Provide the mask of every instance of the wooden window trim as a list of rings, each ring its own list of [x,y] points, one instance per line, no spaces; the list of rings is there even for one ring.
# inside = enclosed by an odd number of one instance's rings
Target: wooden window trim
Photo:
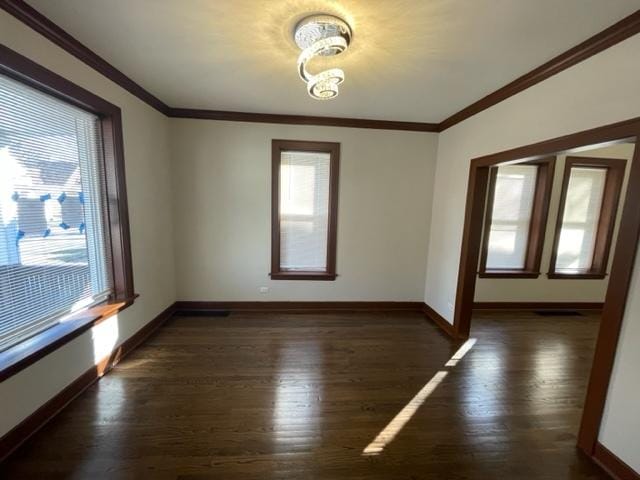
[[[271,251],[271,266],[270,279],[275,280],[309,280],[332,281],[336,278],[337,215],[338,197],[338,187],[340,152],[340,143],[326,142],[273,139],[272,144],[272,228]],[[281,153],[285,151],[298,151],[330,153],[330,163],[328,223],[326,272],[311,271],[289,271],[280,269],[280,187],[279,183],[280,175]]]
[[[538,278],[540,274],[540,268],[548,215],[555,168],[556,156],[520,163],[520,165],[538,165],[532,211],[527,242],[527,248],[524,269],[487,269],[486,265],[488,254],[488,245],[492,215],[493,202],[498,168],[492,168],[489,174],[489,179],[485,210],[482,246],[478,276],[482,278],[507,278],[514,279],[518,278],[529,279]]]
[[[551,279],[605,279],[610,252],[626,165],[626,160],[618,159],[567,156],[563,176],[561,195],[556,223],[554,240],[549,269],[547,276]],[[572,274],[556,272],[557,249],[558,249],[570,174],[573,167],[601,168],[607,170],[603,197],[598,225],[591,269],[582,273]]]
[[[132,304],[137,296],[134,292],[126,186],[121,112],[120,108],[10,49],[0,44],[0,73],[98,116],[101,122],[106,191],[107,225],[109,229],[111,264],[114,286],[114,292],[107,301],[77,313],[64,322],[53,326],[0,353],[0,381],[5,380],[65,344],[88,329]]]

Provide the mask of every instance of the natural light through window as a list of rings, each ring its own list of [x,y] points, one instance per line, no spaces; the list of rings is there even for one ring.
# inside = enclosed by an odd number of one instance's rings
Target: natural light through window
[[[572,167],[567,189],[560,236],[557,249],[556,272],[561,273],[579,273],[587,271],[591,268],[606,180],[607,170],[603,168],[592,168]]]
[[[486,265],[486,269],[521,269],[525,267],[528,240],[535,193],[536,180],[538,167],[534,165],[508,165],[498,167],[495,179],[494,195],[492,201],[491,222],[488,243]]]
[[[286,151],[281,153],[280,180],[280,265],[282,270],[299,271],[325,271],[327,266],[327,245],[328,237],[330,153]]]
[[[444,369],[437,372],[385,427],[376,437],[373,441],[366,446],[362,453],[367,456],[378,455],[389,445],[403,428],[411,419],[428,398],[436,389],[450,372]],[[478,340],[474,338],[470,338],[463,344],[445,364],[445,367],[455,367],[473,347]]]
[[[0,305],[0,350],[7,348],[34,334],[55,324],[71,312],[106,299],[112,291],[108,234],[105,230],[106,216],[103,154],[100,121],[98,117],[0,74],[0,212]]]

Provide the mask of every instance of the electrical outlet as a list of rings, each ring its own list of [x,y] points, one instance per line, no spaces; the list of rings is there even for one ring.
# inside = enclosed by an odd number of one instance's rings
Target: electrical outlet
[[[262,294],[267,294],[269,291],[269,287],[264,287],[264,286],[259,288],[259,293]]]
[[[454,307],[453,303],[449,302],[448,301],[447,305],[449,312],[453,312],[454,311]]]

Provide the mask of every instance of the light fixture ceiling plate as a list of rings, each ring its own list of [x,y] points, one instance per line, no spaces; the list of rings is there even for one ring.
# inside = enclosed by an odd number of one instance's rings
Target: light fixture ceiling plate
[[[341,37],[345,39],[348,47],[352,37],[352,31],[349,25],[343,20],[331,15],[322,14],[318,15],[313,15],[303,18],[296,26],[294,30],[294,39],[299,48],[303,50],[320,40],[331,37]],[[326,49],[318,54],[326,56],[340,54],[342,50]]]

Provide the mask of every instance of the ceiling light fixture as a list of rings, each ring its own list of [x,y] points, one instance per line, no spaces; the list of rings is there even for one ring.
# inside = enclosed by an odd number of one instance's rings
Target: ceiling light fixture
[[[345,51],[351,42],[352,31],[349,25],[338,17],[323,14],[310,16],[301,20],[295,27],[294,38],[296,43],[302,51],[298,58],[298,71],[300,76],[307,84],[307,91],[312,98],[320,100],[328,100],[336,97],[339,92],[338,86],[343,82],[345,77],[343,70],[336,68],[325,70],[317,74],[312,74],[306,69],[306,65],[314,56],[330,56],[337,55]]]

